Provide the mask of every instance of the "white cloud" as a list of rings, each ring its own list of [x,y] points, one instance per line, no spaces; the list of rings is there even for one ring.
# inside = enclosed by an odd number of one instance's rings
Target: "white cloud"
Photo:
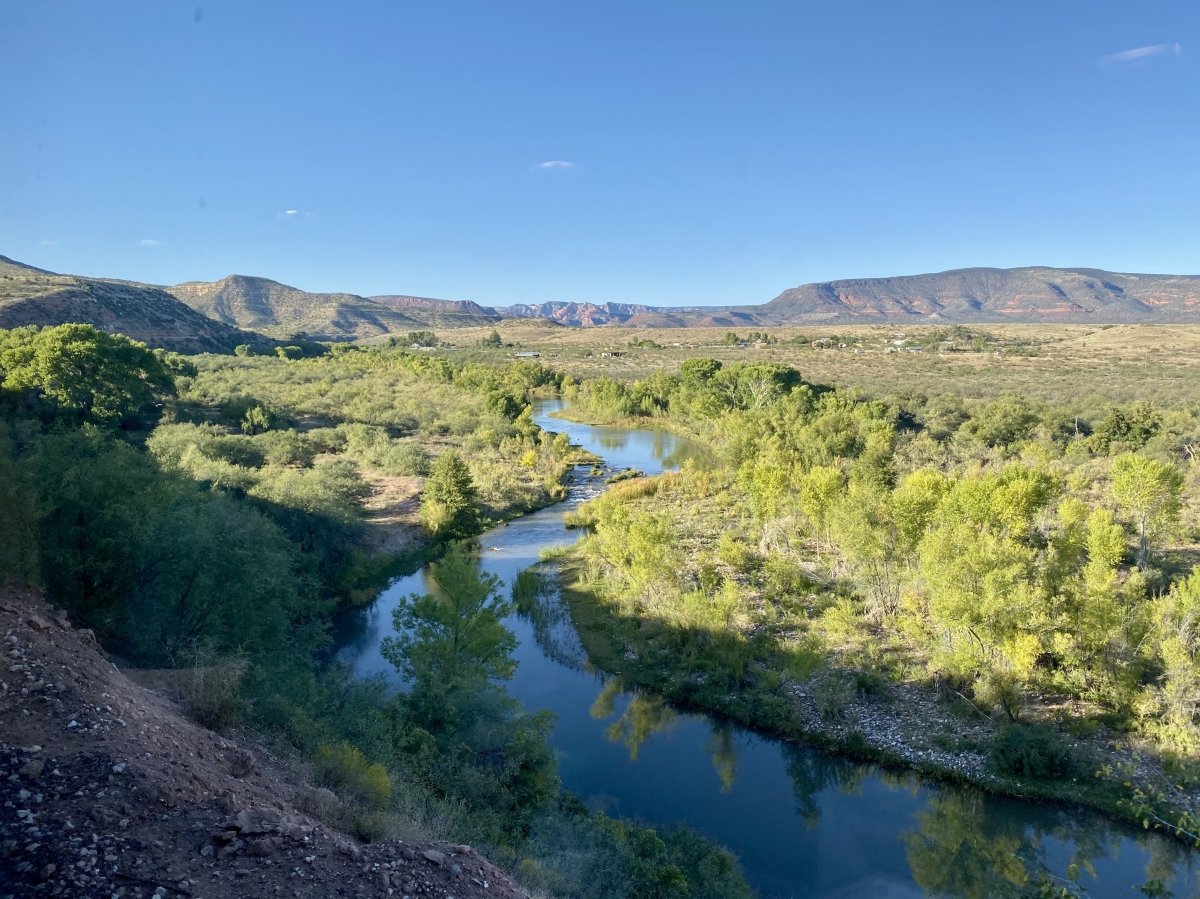
[[[288,209],[278,213],[277,218],[284,221],[289,221],[305,219],[312,219],[316,218],[316,213],[309,211],[305,211],[297,209]]]
[[[534,168],[542,171],[571,169],[576,167],[575,163],[563,160],[548,160],[536,164]]]
[[[1130,63],[1138,63],[1155,56],[1168,54],[1177,56],[1182,53],[1182,45],[1177,42],[1172,42],[1133,48],[1099,57],[1097,61],[1099,65],[1114,65]]]
[[[145,247],[156,247],[163,246],[166,242],[156,239],[142,239],[138,241],[138,245]]]

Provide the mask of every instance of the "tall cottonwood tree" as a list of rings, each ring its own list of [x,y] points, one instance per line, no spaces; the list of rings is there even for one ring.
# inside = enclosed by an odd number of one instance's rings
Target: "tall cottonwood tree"
[[[85,324],[66,324],[55,327],[9,331],[0,345],[0,385],[11,390],[32,390],[42,399],[54,406],[60,416],[110,425],[128,421],[140,412],[150,409],[164,396],[175,392],[171,375],[158,356],[144,345],[120,335],[112,335]]]

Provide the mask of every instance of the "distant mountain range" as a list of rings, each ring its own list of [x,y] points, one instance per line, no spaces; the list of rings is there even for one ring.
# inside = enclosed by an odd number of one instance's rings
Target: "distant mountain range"
[[[1200,276],[1124,274],[1084,268],[1027,267],[1006,269],[972,268],[922,275],[830,281],[803,285],[785,291],[766,304],[722,307],[658,307],[630,304],[547,303],[496,310],[511,317],[543,316],[564,324],[584,327],[607,324],[648,327],[727,326],[798,326],[809,324],[896,323],[1177,323],[1200,322]]]
[[[299,335],[321,340],[345,340],[438,327],[454,327],[498,321],[500,316],[473,303],[449,301],[397,295],[368,298],[348,293],[312,293],[264,278],[233,275],[215,282],[189,282],[165,289],[184,303],[218,321],[281,338]]]
[[[848,321],[985,323],[989,322],[1200,323],[1200,276],[1125,274],[1085,268],[1073,269],[1025,267],[1008,269],[972,268],[925,275],[832,281],[788,289],[763,306],[741,307],[764,325],[774,325]]]
[[[420,330],[494,324],[505,319],[538,319],[571,327],[718,327],[739,328],[870,323],[1200,323],[1200,276],[1125,274],[1085,268],[969,268],[933,274],[820,282],[789,289],[765,304],[718,307],[658,307],[641,304],[554,302],[491,308],[467,300],[445,300],[399,294],[365,297],[348,293],[312,293],[265,278],[233,275],[214,282],[191,282],[169,287],[51,273],[0,256],[0,327],[79,321],[124,333],[153,345],[188,351],[227,350],[235,344],[302,336],[322,340],[348,340]]]
[[[418,316],[429,324],[435,324],[440,320],[446,324],[466,326],[498,321],[503,317],[494,309],[482,306],[472,301],[435,299],[404,295],[380,295],[368,297],[371,301],[397,309],[404,309],[408,314]]]
[[[133,282],[55,274],[0,256],[0,329],[30,325],[55,325],[68,322],[90,324],[107,331],[121,333],[152,346],[183,352],[230,352],[238,343],[267,348],[272,343],[261,335],[247,332],[207,317],[159,288]]]

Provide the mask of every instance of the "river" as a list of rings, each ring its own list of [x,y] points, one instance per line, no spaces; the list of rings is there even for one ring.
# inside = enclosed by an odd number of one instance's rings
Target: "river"
[[[654,695],[631,690],[587,665],[570,622],[556,596],[542,595],[536,616],[516,614],[506,622],[518,637],[517,672],[508,687],[529,710],[548,709],[557,716],[552,737],[564,785],[594,807],[656,826],[689,825],[735,852],[749,880],[765,899],[796,897],[911,897],[933,895],[984,897],[1013,895],[1022,870],[1042,871],[1080,886],[1088,897],[1131,897],[1146,880],[1161,879],[1178,899],[1200,895],[1198,855],[1161,836],[1141,832],[1087,811],[992,797],[971,789],[952,788],[786,743],[698,714],[677,710]],[[560,401],[542,400],[535,406],[536,423],[603,457],[611,470],[637,469],[651,474],[676,468],[688,457],[703,459],[704,450],[665,432],[584,425],[551,418]],[[565,503],[543,509],[481,535],[481,568],[500,577],[507,591],[521,571],[536,563],[543,548],[570,543],[579,535],[563,528],[563,513],[598,493],[602,485],[578,469]],[[391,633],[392,610],[406,594],[428,592],[426,570],[393,581],[342,637],[341,654],[361,676],[395,673],[379,653],[383,638]]]

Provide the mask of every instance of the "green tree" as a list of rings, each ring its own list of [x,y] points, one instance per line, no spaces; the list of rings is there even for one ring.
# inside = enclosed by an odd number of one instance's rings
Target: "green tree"
[[[1163,416],[1153,403],[1139,402],[1127,407],[1113,406],[1096,425],[1091,438],[1091,443],[1101,452],[1109,452],[1115,448],[1129,450],[1141,449],[1159,431],[1163,423]]]
[[[1143,570],[1148,566],[1151,553],[1150,541],[1152,533],[1170,525],[1178,516],[1183,485],[1182,475],[1173,464],[1131,453],[1123,453],[1113,460],[1111,493],[1117,504],[1129,515],[1138,531],[1138,564]]]
[[[1040,420],[1037,411],[1026,401],[1017,397],[1007,396],[992,401],[980,407],[966,424],[962,427],[961,432],[990,447],[1007,448],[1031,435]]]
[[[55,407],[59,414],[79,420],[111,425],[129,422],[139,413],[152,411],[162,398],[175,392],[173,382],[163,362],[146,346],[119,335],[110,335],[89,325],[68,324],[27,332],[28,336],[14,343],[10,340],[0,356],[0,372],[3,387],[14,390],[32,390]]]
[[[797,498],[801,510],[813,528],[816,541],[817,557],[820,558],[821,536],[825,536],[827,546],[832,541],[828,532],[830,517],[835,500],[844,488],[845,478],[841,470],[833,466],[817,465],[801,476],[797,485]]]
[[[37,531],[38,517],[39,482],[35,449],[21,446],[29,438],[17,424],[0,420],[0,509],[4,510],[0,517],[0,585],[7,583],[33,583],[38,581],[39,547]]]
[[[914,558],[917,547],[933,519],[934,512],[951,485],[950,479],[936,470],[922,468],[911,472],[888,498],[890,516],[896,531],[897,554],[908,562]]]
[[[382,653],[412,685],[412,704],[424,726],[440,733],[461,725],[472,696],[493,679],[510,679],[516,667],[512,655],[517,642],[501,620],[511,612],[509,604],[497,598],[498,578],[482,573],[465,548],[456,545],[432,570],[433,593],[408,596],[392,613],[397,636],[384,639]]]
[[[448,537],[465,537],[474,533],[478,523],[477,494],[468,466],[455,451],[445,451],[437,458],[432,466],[422,492],[421,517],[427,528],[436,535]]]
[[[1154,719],[1151,728],[1165,745],[1176,751],[1193,757],[1200,748],[1200,605],[1200,569],[1195,569],[1187,578],[1174,584],[1168,594],[1154,601],[1152,639],[1161,673],[1156,683],[1148,688],[1144,713]]]
[[[438,340],[434,332],[426,330],[409,332],[404,339],[406,344],[411,346],[413,345],[421,347],[434,347],[438,346]]]
[[[487,336],[480,341],[480,347],[485,348],[502,348],[504,344],[503,340],[498,331],[493,329]]]
[[[260,405],[255,405],[247,409],[242,419],[240,426],[243,433],[249,435],[261,434],[269,430],[271,426],[270,414]]]

